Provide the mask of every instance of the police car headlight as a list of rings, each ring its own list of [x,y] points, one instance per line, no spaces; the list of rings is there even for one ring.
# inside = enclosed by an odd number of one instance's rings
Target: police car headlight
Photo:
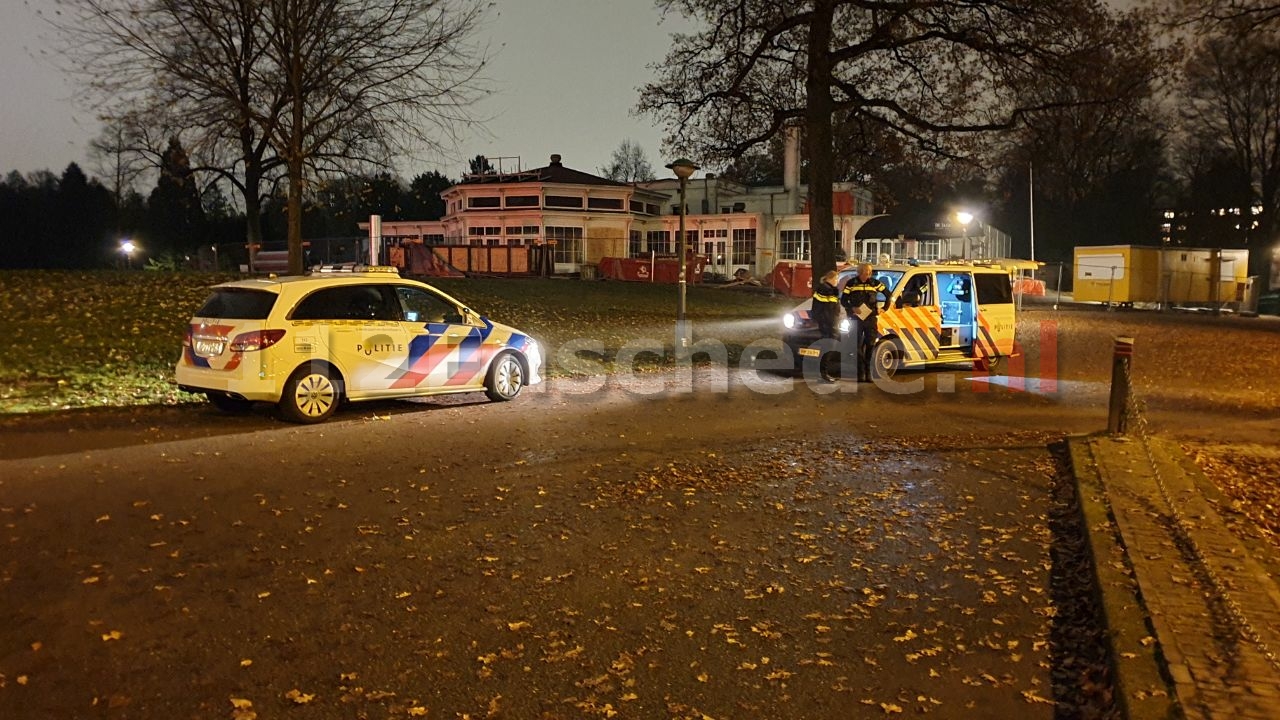
[[[536,372],[542,365],[542,356],[541,349],[537,341],[531,338],[525,350],[525,356],[531,368]]]
[[[846,333],[850,332],[852,326],[850,319],[846,317],[846,318],[841,319],[839,326],[839,333]]]
[[[783,324],[785,328],[789,329],[793,329],[796,324],[796,319],[793,313],[788,313],[783,316]]]

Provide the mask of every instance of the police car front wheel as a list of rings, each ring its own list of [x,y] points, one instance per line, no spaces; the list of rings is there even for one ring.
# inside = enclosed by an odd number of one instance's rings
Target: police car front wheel
[[[288,420],[301,423],[317,423],[325,420],[333,414],[339,404],[340,394],[340,382],[329,368],[323,365],[313,364],[303,366],[294,372],[285,384],[278,406],[283,417]]]
[[[494,401],[508,401],[514,399],[523,389],[525,378],[523,366],[517,357],[513,354],[508,352],[501,355],[496,359],[490,370],[486,390],[487,396]]]

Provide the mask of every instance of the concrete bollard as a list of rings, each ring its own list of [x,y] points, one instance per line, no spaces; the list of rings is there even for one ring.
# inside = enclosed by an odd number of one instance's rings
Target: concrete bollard
[[[1113,362],[1109,408],[1108,433],[1122,435],[1126,432],[1129,401],[1131,389],[1131,361],[1133,353],[1134,337],[1116,337],[1113,350]]]

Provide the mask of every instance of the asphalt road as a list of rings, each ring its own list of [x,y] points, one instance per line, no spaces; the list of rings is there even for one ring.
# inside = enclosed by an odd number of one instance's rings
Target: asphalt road
[[[953,715],[963,709],[1051,718],[1048,486],[1055,470],[1045,442],[1057,432],[1096,429],[1101,412],[1088,404],[996,389],[904,395],[840,384],[827,396],[787,378],[733,374],[724,393],[715,374],[701,372],[688,393],[678,374],[554,383],[511,404],[448,402],[355,406],[328,425],[296,428],[256,414],[230,422],[204,406],[101,415],[60,439],[71,452],[5,460],[0,468],[5,550],[0,568],[0,616],[7,636],[0,659],[0,717],[232,717],[235,711],[312,717],[457,716],[556,717],[878,717],[899,711]],[[29,428],[5,434],[7,452],[39,446]]]
[[[1052,493],[1062,469],[1047,446],[1065,433],[1097,431],[1106,424],[1104,369],[1018,392],[950,372],[910,376],[923,391],[823,386],[752,372],[641,375],[553,382],[505,405],[458,397],[440,401],[353,406],[324,426],[288,426],[261,412],[230,419],[205,406],[72,413],[0,423],[0,628],[0,718],[500,717],[777,718],[877,717],[924,713],[940,717],[1055,717],[1055,682],[1081,685],[1054,644]],[[1152,424],[1164,432],[1212,435],[1217,427],[1275,440],[1275,416],[1202,401],[1194,414],[1174,395],[1152,397]]]

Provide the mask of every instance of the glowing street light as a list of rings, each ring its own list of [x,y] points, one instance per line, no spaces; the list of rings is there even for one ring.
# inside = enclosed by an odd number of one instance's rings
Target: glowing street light
[[[124,254],[126,261],[126,267],[127,269],[131,268],[131,260],[134,253],[139,250],[138,245],[128,238],[120,242],[119,248],[120,252]]]
[[[690,335],[686,317],[686,268],[687,264],[686,249],[686,191],[688,178],[700,167],[687,158],[680,158],[665,166],[672,171],[680,180],[679,193],[680,198],[679,213],[679,232],[677,244],[677,252],[679,260],[677,317],[676,322],[675,354],[678,359],[684,358],[690,344]]]
[[[956,211],[955,218],[963,226],[963,238],[965,246],[965,255],[968,256],[969,248],[969,225],[974,221],[975,217],[971,212],[964,210]],[[948,256],[953,255],[950,244],[950,238],[948,238]]]

